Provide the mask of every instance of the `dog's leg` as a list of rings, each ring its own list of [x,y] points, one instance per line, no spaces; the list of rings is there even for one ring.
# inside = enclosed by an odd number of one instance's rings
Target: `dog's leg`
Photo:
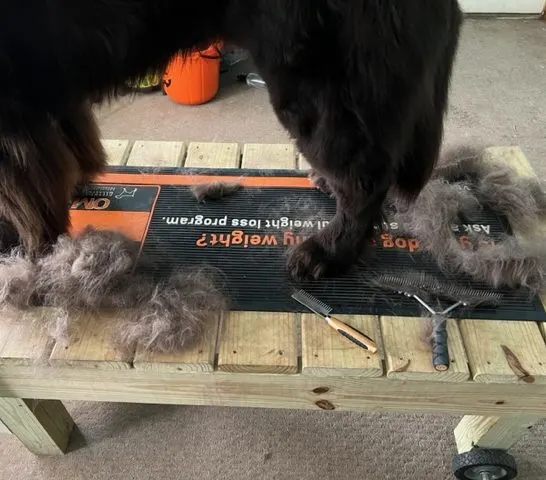
[[[7,253],[17,246],[18,246],[19,242],[19,237],[16,231],[12,225],[5,220],[0,220],[0,254]]]
[[[351,3],[335,12],[323,4],[319,23],[312,23],[316,17],[301,11],[291,36],[289,28],[285,28],[284,36],[277,38],[278,48],[255,48],[254,58],[267,85],[273,107],[280,121],[297,141],[298,146],[318,177],[332,190],[337,202],[336,214],[326,227],[289,252],[288,271],[296,279],[314,279],[342,274],[352,266],[364,252],[373,232],[374,221],[381,219],[381,208],[388,191],[396,185],[409,195],[417,195],[429,177],[435,162],[441,138],[443,115],[454,48],[446,53],[446,44],[456,39],[460,19],[454,1],[432,9],[433,2],[426,3],[425,15],[418,14],[404,2],[398,2],[395,9],[389,2]],[[317,57],[318,45],[322,45],[328,53]],[[302,32],[304,22],[309,21],[309,30]],[[268,37],[265,41],[269,45],[276,39]],[[283,17],[283,25],[290,21]]]
[[[71,151],[79,166],[80,172],[78,183],[84,184],[91,180],[105,168],[106,164],[106,155],[100,139],[100,132],[89,104],[84,103],[80,106],[71,110],[60,119],[60,123],[67,146]]]
[[[366,154],[361,150],[348,169],[322,167],[322,171],[337,201],[337,211],[328,226],[289,252],[288,266],[289,272],[293,277],[300,279],[313,279],[341,274],[351,266],[365,249],[368,240],[372,235],[374,222],[380,217],[381,207],[391,183],[391,171],[393,162],[387,153],[377,151],[372,153],[375,161],[366,161]],[[341,153],[337,148],[335,153]]]
[[[14,227],[19,237],[20,242],[29,255],[34,256],[41,253],[47,246],[56,241],[57,237],[66,232],[68,225],[68,208],[69,194],[74,188],[77,171],[73,170],[48,168],[44,169],[30,163],[23,173],[19,167],[5,161],[0,170],[0,215],[6,222]]]
[[[287,68],[273,72],[265,70],[264,74],[269,90],[272,104],[280,120],[296,139],[300,150],[318,175],[324,179],[336,198],[336,214],[325,228],[288,252],[288,270],[291,276],[298,279],[314,279],[342,274],[355,263],[364,250],[373,232],[374,221],[380,218],[382,204],[389,189],[394,182],[396,169],[411,137],[421,91],[416,80],[398,90],[385,91],[383,79],[369,78],[349,73],[342,79],[331,80],[327,77],[313,80],[298,76],[296,70]],[[371,64],[368,70],[375,71]]]
[[[396,185],[399,193],[403,194],[410,200],[416,197],[429,179],[437,163],[442,143],[444,127],[444,115],[447,109],[450,83],[454,61],[458,47],[458,35],[452,35],[451,40],[447,45],[443,54],[434,80],[433,95],[434,101],[424,105],[416,122],[414,132],[406,153],[397,172]],[[459,31],[460,25],[456,20],[452,27],[455,31]]]
[[[37,116],[27,122],[10,125],[10,133],[5,135],[0,147],[0,218],[13,226],[25,251],[32,256],[39,255],[62,234],[67,231],[69,223],[68,208],[71,195],[76,184],[82,175],[73,151],[67,144],[73,140],[62,131],[61,120],[41,117]]]
[[[328,194],[329,196],[333,196],[332,190],[328,184],[327,180],[313,169],[310,169],[309,174],[308,172],[308,177],[311,183],[318,189],[324,193]]]
[[[421,189],[432,168],[441,136],[441,129],[436,126],[437,134],[429,141],[426,136],[429,130],[419,126],[423,109],[434,103],[435,87],[435,76],[427,72],[421,72],[403,82],[398,76],[373,78],[353,75],[334,82],[325,79],[311,83],[308,79],[296,77],[292,71],[283,71],[281,76],[278,71],[265,73],[273,105],[281,121],[297,140],[299,148],[317,174],[324,179],[336,198],[337,210],[329,225],[289,252],[288,271],[296,279],[313,279],[345,273],[364,252],[373,232],[374,222],[381,219],[381,208],[388,191],[396,183],[398,170],[404,165],[419,171],[408,189],[415,193]],[[444,106],[440,105],[435,110],[435,121],[440,122]],[[384,70],[384,64],[369,65],[369,72]],[[425,149],[428,153],[427,158],[419,156]],[[399,85],[390,90],[384,85]],[[413,142],[412,154],[407,153]]]

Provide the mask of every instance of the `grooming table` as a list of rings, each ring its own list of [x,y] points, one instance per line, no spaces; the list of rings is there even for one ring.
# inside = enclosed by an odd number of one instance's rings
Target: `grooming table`
[[[130,355],[120,355],[108,344],[106,327],[110,319],[107,314],[86,317],[84,333],[67,346],[56,345],[31,329],[31,317],[3,319],[0,326],[0,433],[3,424],[35,454],[63,454],[66,450],[74,423],[61,402],[66,400],[316,409],[328,411],[383,411],[459,415],[464,416],[454,433],[459,452],[469,451],[474,446],[508,449],[534,424],[546,416],[546,324],[521,320],[484,321],[479,319],[448,320],[449,346],[452,359],[451,368],[444,372],[436,372],[420,339],[421,319],[408,317],[341,315],[344,320],[375,338],[381,347],[378,355],[367,354],[352,345],[311,314],[233,310],[196,346],[173,355],[151,355],[138,350]],[[249,169],[305,169],[308,165],[292,145],[233,144],[129,141],[123,140],[104,140],[112,165]],[[534,175],[520,148],[490,148],[487,154],[516,166],[521,175]]]

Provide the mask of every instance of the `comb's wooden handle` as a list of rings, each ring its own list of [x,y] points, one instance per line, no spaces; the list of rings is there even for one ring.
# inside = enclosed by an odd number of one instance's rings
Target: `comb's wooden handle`
[[[356,345],[372,353],[376,353],[378,349],[376,343],[369,337],[361,332],[350,326],[338,319],[327,316],[326,319],[327,323],[339,333]]]

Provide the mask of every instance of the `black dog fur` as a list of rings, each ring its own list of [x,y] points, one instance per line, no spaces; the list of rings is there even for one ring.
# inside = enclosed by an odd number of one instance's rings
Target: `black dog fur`
[[[289,253],[288,270],[295,278],[317,278],[341,273],[352,265],[362,252],[388,190],[393,187],[410,198],[415,198],[429,178],[439,153],[453,61],[457,50],[462,14],[457,0],[215,0],[190,2],[181,0],[12,0],[1,2],[0,29],[0,217],[13,225],[28,253],[39,254],[68,229],[68,201],[76,184],[90,179],[105,167],[105,156],[91,109],[91,103],[113,98],[126,81],[135,81],[151,71],[161,71],[174,54],[206,46],[217,38],[247,48],[267,84],[274,111],[318,175],[322,177],[337,199],[337,214],[327,227]]]

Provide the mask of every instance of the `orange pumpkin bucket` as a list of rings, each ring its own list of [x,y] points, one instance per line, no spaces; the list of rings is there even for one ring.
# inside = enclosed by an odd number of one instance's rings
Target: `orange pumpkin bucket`
[[[219,45],[215,44],[202,51],[197,51],[185,56],[179,54],[174,57],[169,64],[166,69],[163,76],[163,90],[170,99],[177,103],[189,105],[196,105],[205,103],[213,99],[218,92],[219,88],[221,54],[220,55]]]

